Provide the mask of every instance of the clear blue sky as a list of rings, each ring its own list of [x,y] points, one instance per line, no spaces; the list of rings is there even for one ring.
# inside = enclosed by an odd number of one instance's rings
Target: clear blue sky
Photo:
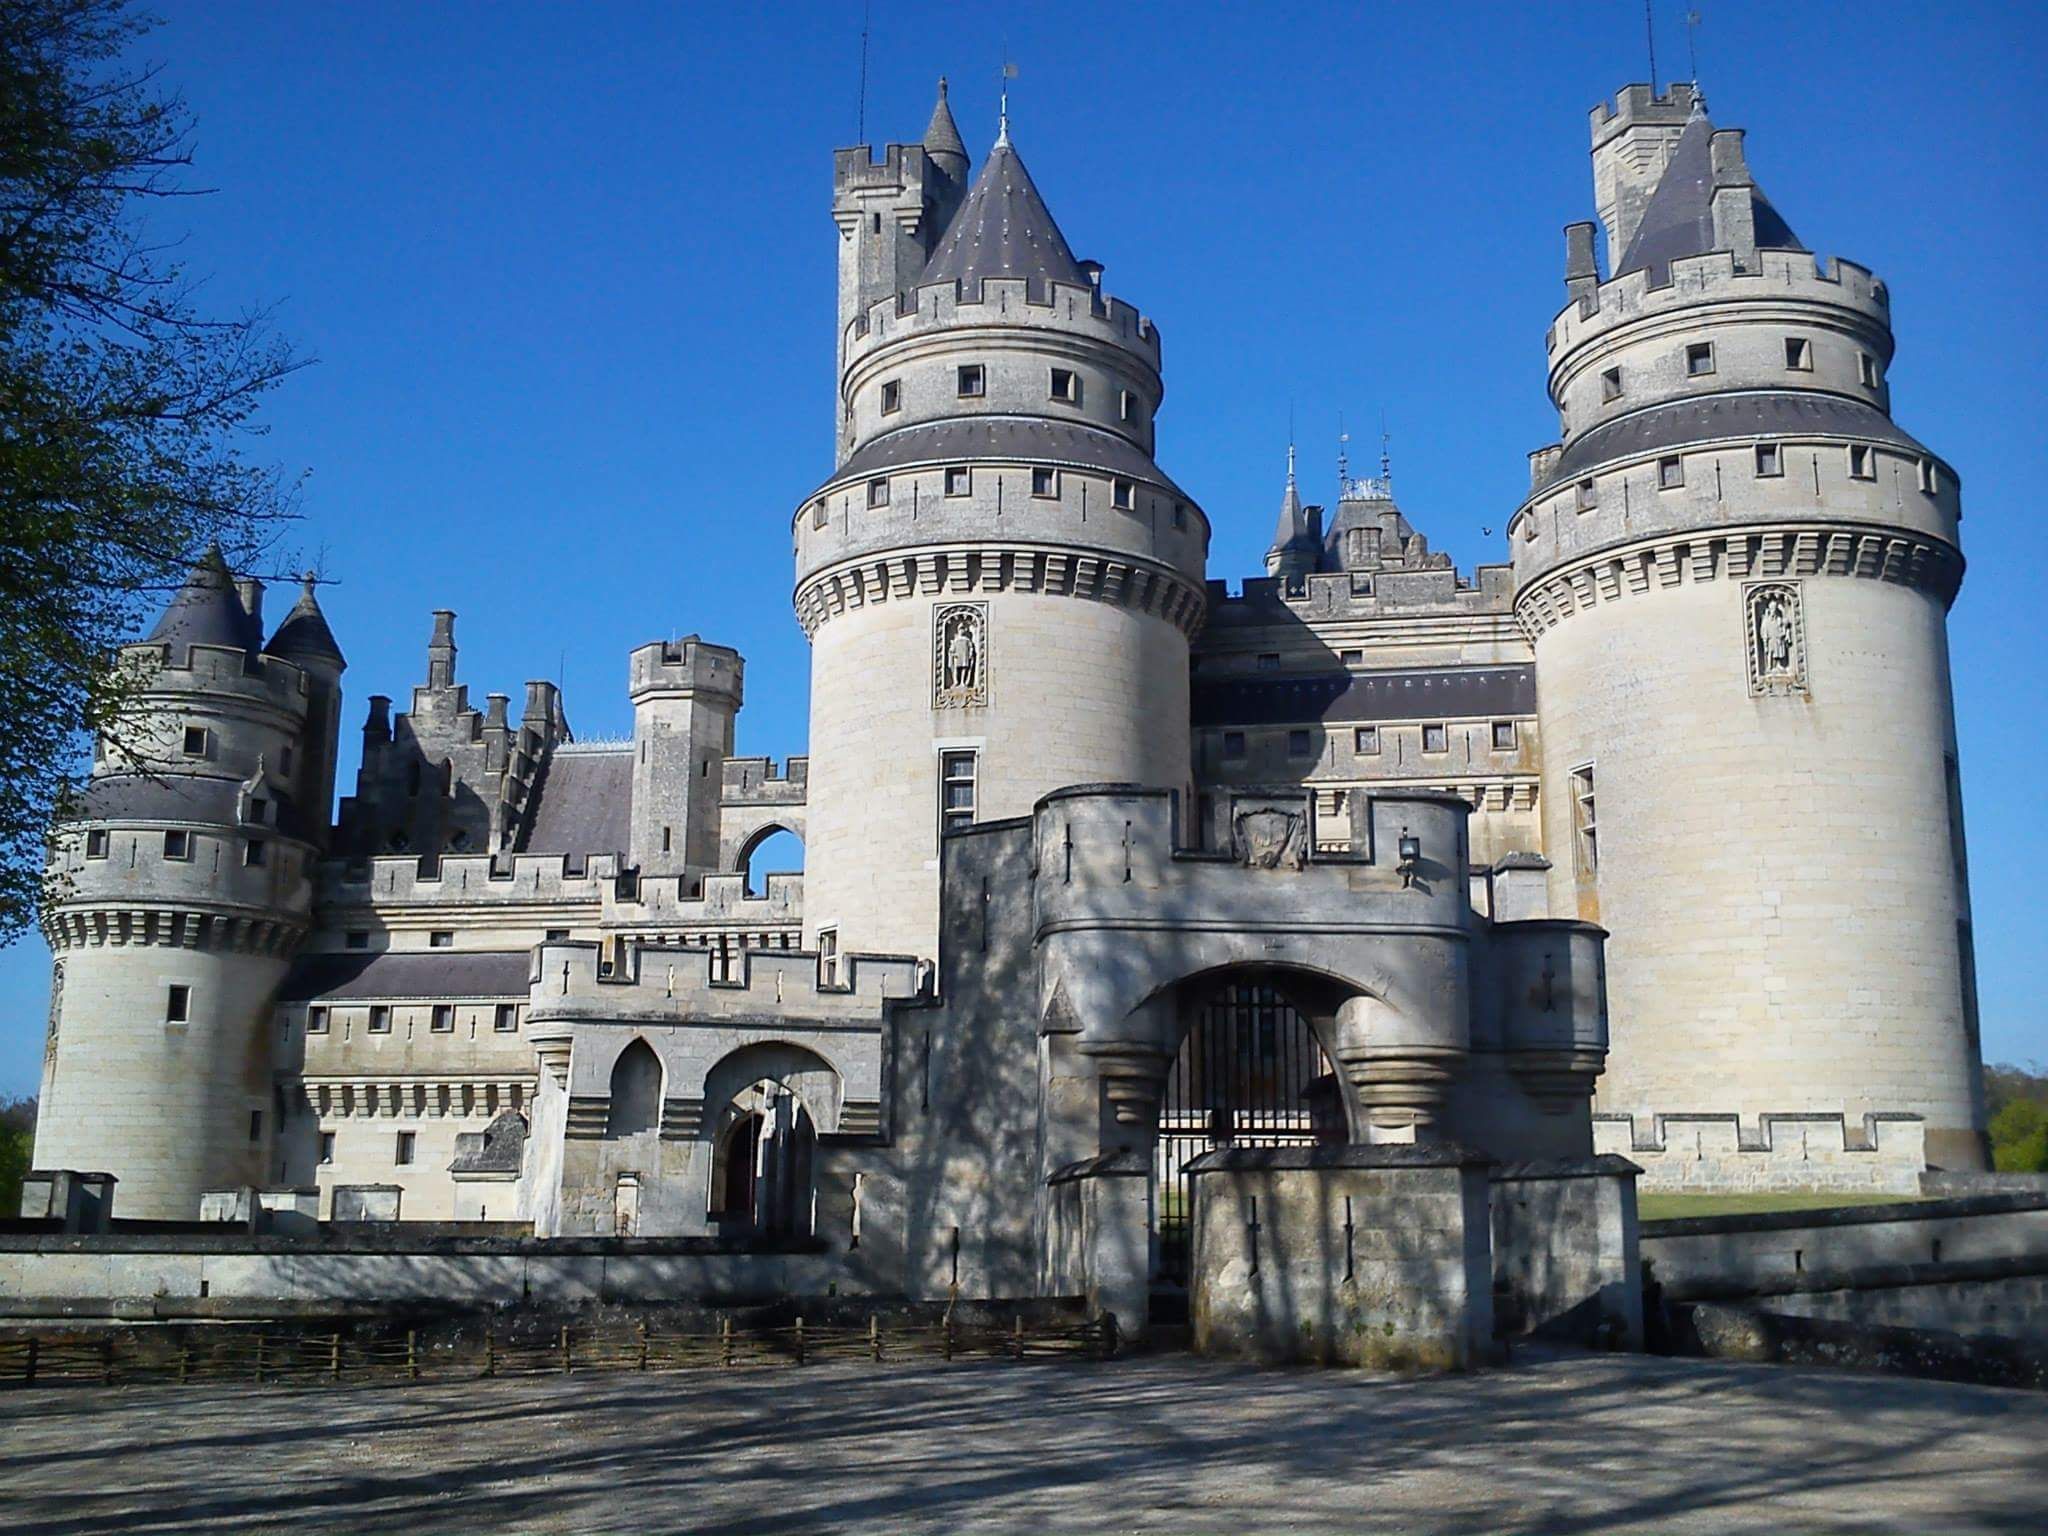
[[[740,750],[781,755],[805,749],[807,648],[790,614],[789,514],[829,463],[835,235],[828,214],[832,148],[855,141],[860,0],[787,7],[181,1],[148,46],[199,115],[199,177],[219,193],[174,209],[220,308],[267,301],[315,366],[276,397],[266,453],[309,472],[299,546],[337,582],[323,597],[349,660],[346,739],[373,691],[400,698],[422,677],[430,609],[459,610],[460,674],[477,695],[560,672],[580,735],[624,734],[626,652],[645,640],[698,630],[749,657]],[[1462,566],[1505,558],[1499,531],[1526,485],[1525,454],[1557,433],[1543,390],[1543,331],[1562,301],[1562,224],[1592,215],[1585,118],[1593,102],[1647,73],[1639,0],[1481,6],[875,4],[866,100],[870,140],[916,139],[942,72],[976,159],[992,137],[1004,39],[1021,70],[1012,97],[1016,141],[1073,245],[1163,328],[1168,386],[1159,457],[1215,521],[1211,575],[1256,573],[1277,504],[1291,401],[1312,499],[1329,497],[1340,410],[1369,454],[1384,410],[1402,506]],[[1891,282],[1900,352],[1891,376],[1897,417],[1961,470],[1970,567],[1952,630],[1988,1056],[2048,1059],[2036,872],[2044,860],[2040,600],[2048,300],[2043,9],[2040,5],[1700,3],[1698,71],[1718,123],[1745,127],[1757,177],[1808,245],[1867,264]],[[33,937],[0,954],[0,1093],[34,1091],[47,993],[47,954]],[[1656,0],[1660,74],[1687,73],[1681,0]]]

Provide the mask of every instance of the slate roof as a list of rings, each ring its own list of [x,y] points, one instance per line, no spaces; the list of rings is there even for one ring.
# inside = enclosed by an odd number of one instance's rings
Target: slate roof
[[[970,461],[1081,467],[1155,484],[1176,496],[1187,497],[1140,448],[1119,435],[1083,424],[1029,417],[977,416],[905,427],[872,439],[834,473],[831,484],[909,468]]]
[[[189,572],[183,586],[173,595],[146,641],[171,647],[173,663],[183,664],[190,646],[197,644],[241,649],[253,656],[261,644],[261,633],[242,605],[231,574],[218,547],[211,545]]]
[[[922,141],[923,145],[929,155],[956,155],[964,162],[970,158],[948,104],[946,80],[942,77],[939,82],[937,100]]]
[[[576,855],[625,853],[629,844],[633,757],[631,747],[616,750],[594,751],[557,750],[550,756],[535,787],[536,804],[522,852]]]
[[[981,280],[992,277],[1027,278],[1031,297],[1050,300],[1050,283],[1061,282],[1086,288],[1091,286],[1012,145],[999,141],[982,168],[920,277],[919,285],[958,280],[969,297],[978,295]]]
[[[1716,250],[1712,217],[1713,180],[1711,158],[1712,123],[1701,113],[1687,123],[1627,249],[1611,275],[1616,277],[1635,270],[1648,270],[1656,283],[1668,281],[1670,261]],[[1801,250],[1806,249],[1759,187],[1750,184],[1756,241],[1759,248]]]
[[[530,951],[406,951],[301,954],[293,963],[279,992],[280,1001],[524,1000],[529,992]]]
[[[1342,724],[1386,721],[1530,716],[1536,712],[1535,670],[1529,664],[1407,671],[1335,672],[1266,678],[1194,679],[1192,721],[1198,727],[1324,723]]]
[[[153,778],[138,774],[110,774],[88,780],[69,820],[123,822],[164,822],[237,827],[240,781],[228,778],[188,775]],[[269,795],[274,801],[276,830],[282,835],[312,842],[319,829],[294,802],[277,794],[274,784]]]
[[[1529,497],[1532,501],[1608,462],[1667,449],[1730,439],[1815,436],[1854,438],[1892,445],[1921,456],[1929,451],[1879,409],[1865,402],[1812,392],[1748,391],[1709,395],[1646,408],[1591,429],[1572,442],[1553,466],[1548,480]]]
[[[306,659],[330,662],[344,668],[345,660],[315,596],[313,579],[309,573],[299,599],[264,648],[266,654],[276,655],[288,660]]]

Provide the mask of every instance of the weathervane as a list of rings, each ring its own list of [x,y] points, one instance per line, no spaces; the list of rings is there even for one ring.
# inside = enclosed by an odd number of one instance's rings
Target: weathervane
[[[1009,142],[1009,132],[1007,102],[1008,82],[1018,77],[1018,67],[1009,59],[1005,45],[1005,57],[1000,73],[999,123],[998,146],[1007,146]]]

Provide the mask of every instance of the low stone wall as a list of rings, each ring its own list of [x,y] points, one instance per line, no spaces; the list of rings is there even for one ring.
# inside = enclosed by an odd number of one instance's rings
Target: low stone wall
[[[1494,1168],[1491,1179],[1492,1267],[1496,1331],[1503,1336],[1528,1335],[1635,1349],[1643,1344],[1642,1297],[1635,1196],[1636,1165],[1623,1157],[1605,1156],[1591,1159],[1509,1164]]]
[[[1679,1353],[1758,1362],[1829,1366],[2032,1390],[2048,1390],[2048,1347],[2032,1341],[1973,1337],[1938,1330],[1874,1325],[1804,1317],[1777,1310],[1697,1302],[1673,1309],[1670,1345]]]
[[[1641,1168],[1638,1190],[1655,1193],[1737,1192],[1793,1189],[1868,1195],[1920,1193],[1920,1181],[1927,1164],[1923,1123],[1917,1115],[1871,1114],[1852,1124],[1843,1114],[1765,1114],[1746,1124],[1734,1112],[1643,1115],[1609,1113],[1593,1115],[1595,1151],[1627,1157]]]

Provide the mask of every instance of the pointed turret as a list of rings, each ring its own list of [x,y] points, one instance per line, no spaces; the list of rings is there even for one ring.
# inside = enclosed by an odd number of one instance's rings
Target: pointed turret
[[[235,581],[217,544],[211,544],[201,556],[148,635],[146,643],[170,646],[174,660],[182,660],[182,653],[194,644],[240,649],[253,655],[262,642],[237,594]]]
[[[1717,131],[1705,113],[1703,101],[1695,97],[1692,112],[1625,251],[1610,276],[1646,269],[1656,283],[1667,281],[1671,261],[1719,250],[1734,250],[1740,271],[1749,265],[1756,249],[1804,250],[1804,246],[1750,176],[1742,150],[1741,131]]]
[[[302,594],[265,647],[265,653],[296,662],[307,662],[327,667],[337,674],[346,669],[346,662],[315,595],[315,574],[309,571],[304,574]]]
[[[1274,541],[1266,556],[1266,567],[1269,575],[1289,580],[1304,575],[1317,567],[1320,538],[1303,507],[1298,491],[1295,446],[1289,443],[1286,482]]]
[[[1007,127],[981,170],[919,280],[921,284],[958,280],[969,298],[978,297],[980,282],[987,278],[1026,278],[1033,298],[1048,299],[1052,282],[1088,288],[1091,280],[1073,254],[1007,134]]]
[[[938,83],[937,99],[922,141],[928,157],[951,178],[964,185],[970,162],[968,153],[948,104],[947,81],[942,76]]]

